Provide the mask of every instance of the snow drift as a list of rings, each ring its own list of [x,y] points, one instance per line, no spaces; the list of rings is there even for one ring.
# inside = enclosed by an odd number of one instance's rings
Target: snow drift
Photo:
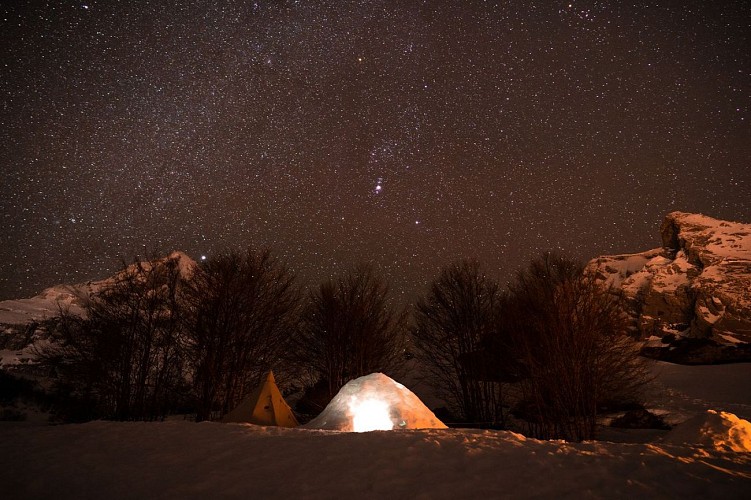
[[[676,444],[686,444],[719,451],[746,452],[751,452],[751,422],[738,418],[735,414],[714,410],[709,410],[692,418],[677,427],[664,438],[664,442]]]
[[[320,415],[307,424],[306,428],[362,432],[377,430],[447,428],[422,402],[418,397],[403,385],[381,373],[375,373],[349,381],[339,392]]]

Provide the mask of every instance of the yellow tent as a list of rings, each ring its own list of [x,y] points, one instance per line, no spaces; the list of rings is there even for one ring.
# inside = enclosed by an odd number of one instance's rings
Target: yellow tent
[[[227,423],[250,423],[258,425],[288,427],[295,427],[299,425],[292,411],[283,398],[275,382],[273,374],[270,370],[264,382],[252,392],[233,410],[223,417],[221,421]]]

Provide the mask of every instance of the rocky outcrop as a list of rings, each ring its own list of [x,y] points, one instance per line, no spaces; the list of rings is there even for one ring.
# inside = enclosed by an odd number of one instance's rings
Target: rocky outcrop
[[[700,339],[710,339],[719,345],[731,345],[751,342],[751,225],[717,220],[703,215],[675,212],[666,217],[661,227],[663,247],[636,254],[599,257],[588,264],[603,281],[623,290],[629,302],[635,332],[644,339],[660,339],[668,335]]]

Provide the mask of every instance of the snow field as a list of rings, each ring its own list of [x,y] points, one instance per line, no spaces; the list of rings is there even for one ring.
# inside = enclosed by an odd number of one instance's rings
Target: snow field
[[[701,496],[709,498],[740,497],[751,489],[751,453],[730,453],[665,444],[620,444],[597,442],[576,444],[532,440],[511,432],[471,430],[407,430],[360,433],[262,427],[245,424],[194,423],[188,422],[141,423],[94,422],[85,424],[48,427],[3,426],[0,442],[0,480],[5,498],[219,498],[235,497],[268,498],[400,498],[559,497],[574,496],[619,498]]]

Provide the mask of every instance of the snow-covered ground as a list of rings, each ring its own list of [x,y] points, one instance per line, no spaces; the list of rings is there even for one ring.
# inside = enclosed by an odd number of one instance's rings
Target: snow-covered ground
[[[408,430],[359,433],[263,427],[247,424],[193,423],[189,422],[135,423],[94,422],[86,424],[36,428],[4,427],[0,441],[0,481],[4,498],[453,498],[605,497],[610,498],[743,498],[751,489],[751,453],[734,453],[669,444],[622,444],[595,442],[576,444],[531,440],[510,432],[471,430]]]
[[[751,363],[690,366],[655,361],[653,372],[655,379],[652,390],[648,393],[648,406],[664,412],[669,423],[679,423],[704,410],[711,409],[727,411],[747,420],[751,420]]]
[[[184,421],[157,423],[96,422],[76,425],[45,426],[4,423],[0,424],[0,494],[4,498],[388,498],[463,498],[596,497],[619,498],[747,498],[751,489],[751,424],[719,413],[708,413],[704,410],[712,405],[719,410],[751,408],[751,364],[702,367],[656,364],[657,382],[649,407],[660,409],[672,420],[694,417],[665,435],[664,430],[652,434],[653,443],[619,443],[600,441],[576,444],[533,440],[511,432],[450,429],[381,431],[355,433],[308,429],[284,429],[243,424],[195,423]]]

